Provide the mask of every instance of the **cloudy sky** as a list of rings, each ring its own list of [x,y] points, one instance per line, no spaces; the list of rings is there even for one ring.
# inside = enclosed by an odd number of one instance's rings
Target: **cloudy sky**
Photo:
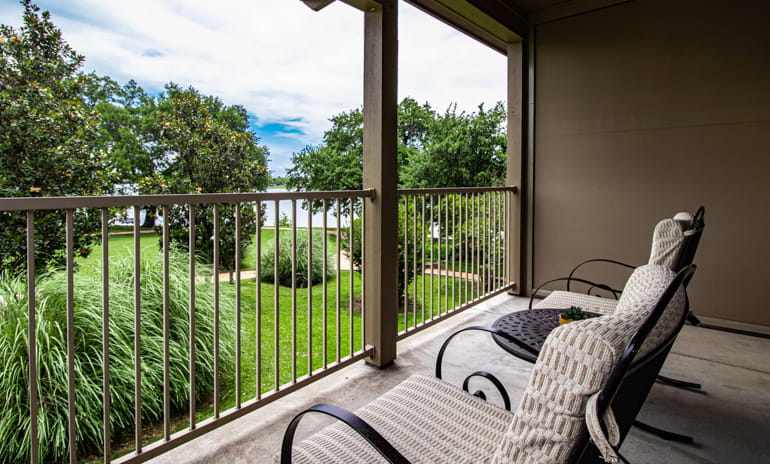
[[[121,83],[134,79],[149,93],[158,93],[169,80],[220,97],[227,105],[242,104],[249,112],[253,129],[271,151],[270,169],[280,175],[290,164],[291,154],[307,144],[319,144],[330,116],[362,105],[363,41],[363,14],[342,2],[335,2],[317,14],[296,0],[37,0],[38,6],[51,12],[54,23],[63,31],[64,38],[86,59],[83,70],[107,75]],[[482,102],[487,106],[505,98],[505,60],[503,56],[402,2],[399,6],[399,99],[409,96],[443,111],[450,103],[457,102],[460,109],[472,111]],[[0,0],[0,23],[19,27],[22,7],[14,0]]]

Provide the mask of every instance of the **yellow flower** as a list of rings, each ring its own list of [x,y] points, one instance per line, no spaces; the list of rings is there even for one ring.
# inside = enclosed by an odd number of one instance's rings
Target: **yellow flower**
[[[13,42],[17,42],[21,40],[20,38],[14,35],[15,36],[12,36],[10,40]]]
[[[202,190],[202,188],[200,187],[196,187],[196,188],[195,190],[200,193]]]
[[[30,187],[29,190],[32,193],[39,193],[41,191],[41,187]]]

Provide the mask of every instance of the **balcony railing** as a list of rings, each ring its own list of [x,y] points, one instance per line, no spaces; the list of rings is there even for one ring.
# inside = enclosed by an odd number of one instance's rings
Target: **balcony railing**
[[[371,355],[374,349],[365,338],[364,260],[377,258],[364,256],[364,213],[373,190],[352,191],[0,199],[0,213],[26,217],[26,285],[25,296],[27,402],[28,422],[19,426],[28,432],[28,462],[43,462],[47,437],[40,427],[53,406],[65,424],[60,453],[73,463],[79,460],[77,451],[101,446],[104,462],[137,463],[147,460],[275,400],[345,366]],[[400,276],[399,339],[511,287],[509,277],[509,210],[515,190],[509,187],[485,188],[400,190]],[[64,216],[62,235],[66,236],[66,264],[60,275],[66,283],[66,306],[59,321],[62,338],[64,388],[54,392],[42,359],[51,342],[42,329],[46,299],[40,292],[45,280],[36,269],[36,224],[52,214]],[[86,260],[76,256],[76,219],[85,213],[101,219],[101,258],[89,258],[99,282],[86,289],[82,281]],[[135,220],[124,240],[130,249],[123,261],[116,261],[110,239],[116,211],[130,209]],[[98,378],[89,401],[97,400],[98,407],[85,410],[81,371],[85,351],[89,351],[92,373]],[[162,220],[156,243],[140,230],[141,210],[152,206]],[[82,444],[83,414],[97,415],[102,412],[96,439]],[[78,299],[88,293],[96,302],[96,310],[87,315]],[[248,264],[243,262],[244,232],[254,239]],[[113,276],[128,271],[130,285],[118,288]],[[235,272],[220,277],[220,267],[227,261]],[[89,328],[93,346],[84,346],[84,326]],[[277,272],[287,259],[290,270],[287,277]],[[200,250],[201,239],[211,239],[211,250]],[[121,337],[130,345],[122,350],[114,340]],[[174,252],[174,235],[184,249]],[[273,277],[266,283],[267,267],[274,268]],[[152,391],[162,392],[161,400],[151,398]],[[325,213],[314,216],[311,204]],[[152,305],[151,294],[163,303]],[[129,352],[128,362],[118,359]],[[118,408],[125,414],[117,420]]]
[[[399,287],[402,291],[399,321],[399,338],[403,338],[416,330],[511,288],[511,282],[507,275],[509,252],[508,210],[515,192],[515,187],[482,187],[476,188],[420,189],[400,189],[400,264]]]

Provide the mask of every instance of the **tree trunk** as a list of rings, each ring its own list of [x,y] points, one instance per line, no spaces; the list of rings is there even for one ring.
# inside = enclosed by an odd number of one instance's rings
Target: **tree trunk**
[[[143,224],[142,223],[141,228],[154,228],[156,220],[156,206],[148,206],[145,210],[145,216]]]

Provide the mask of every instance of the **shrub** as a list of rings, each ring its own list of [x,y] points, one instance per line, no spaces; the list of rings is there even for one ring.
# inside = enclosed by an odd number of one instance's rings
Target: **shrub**
[[[416,213],[412,202],[410,201],[407,208],[403,203],[399,201],[398,210],[398,290],[399,297],[403,297],[405,290],[414,278],[413,271],[415,266],[418,270],[418,274],[422,274],[423,263],[421,259],[422,255],[418,252],[417,261],[413,262],[412,249],[416,235],[418,247],[425,241],[426,247],[430,247],[429,226],[424,228],[422,222],[418,220],[416,227],[411,219]],[[354,265],[360,268],[362,264],[362,252],[361,231],[362,221],[360,216],[353,220],[353,243],[351,260]],[[350,227],[341,230],[340,244],[346,252],[350,250]],[[407,225],[409,247],[405,255],[404,244],[404,221],[407,214],[409,219]],[[405,258],[409,260],[409,271],[406,282],[404,277]]]
[[[67,421],[66,274],[60,272],[41,279],[37,285],[36,295],[40,457],[45,462],[64,461],[67,454]],[[2,274],[0,278],[0,423],[0,463],[13,463],[28,460],[29,449],[27,300],[25,280]],[[77,447],[79,454],[95,453],[102,445],[102,311],[101,270],[97,267],[76,274],[74,300]],[[110,332],[111,424],[113,437],[130,432],[134,425],[134,355],[133,258],[129,256],[110,264]],[[163,419],[163,319],[162,302],[163,288],[162,263],[156,258],[147,257],[141,261],[141,330],[142,420],[146,425]],[[189,350],[189,284],[187,256],[175,251],[170,253],[170,371],[170,397],[173,411],[185,411],[188,406],[189,390],[188,354]],[[200,283],[196,285],[196,401],[208,397],[213,389],[213,285],[199,278]],[[221,296],[220,364],[223,381],[231,377],[234,366],[233,331],[234,300],[223,285]]]
[[[278,275],[280,284],[286,286],[292,286],[292,250],[290,233],[281,233],[279,239]],[[297,234],[296,249],[297,260],[296,267],[296,281],[298,287],[307,287],[308,281],[308,232],[301,231]],[[313,232],[312,247],[313,260],[312,265],[312,283],[320,283],[323,278],[323,232]],[[263,247],[260,259],[261,265],[261,280],[270,283],[274,282],[275,270],[275,246],[274,241],[270,241]],[[327,265],[327,278],[333,277],[332,266]],[[331,262],[329,253],[327,260]]]

